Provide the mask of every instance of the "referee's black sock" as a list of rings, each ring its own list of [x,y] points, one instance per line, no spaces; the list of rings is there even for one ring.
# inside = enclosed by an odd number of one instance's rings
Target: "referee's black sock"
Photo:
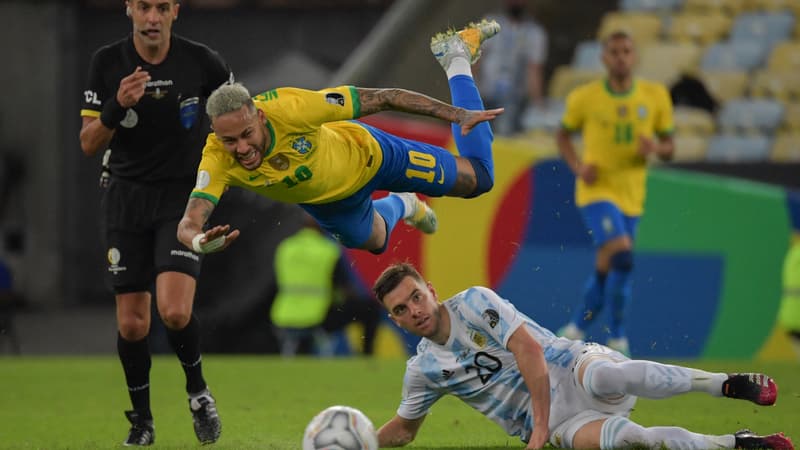
[[[150,408],[149,374],[151,366],[151,358],[149,347],[148,338],[146,337],[138,341],[127,341],[118,333],[117,346],[119,358],[122,364],[133,409],[137,411],[142,419],[151,420],[152,416]]]
[[[202,367],[199,346],[200,339],[198,322],[193,314],[188,324],[182,330],[174,330],[167,328],[167,335],[170,343],[180,361],[186,376],[186,391],[190,394],[195,394],[204,390],[207,386],[202,374]]]

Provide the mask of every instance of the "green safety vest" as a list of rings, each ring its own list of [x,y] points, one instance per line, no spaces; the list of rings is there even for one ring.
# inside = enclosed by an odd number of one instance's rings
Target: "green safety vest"
[[[276,274],[277,292],[271,310],[271,320],[274,325],[284,328],[308,328],[321,324],[325,318],[333,298],[333,273],[341,253],[339,245],[313,229],[305,228],[285,239],[277,246],[274,265]]]
[[[791,246],[785,258],[783,269],[783,296],[779,312],[779,322],[787,330],[800,332],[800,240]]]

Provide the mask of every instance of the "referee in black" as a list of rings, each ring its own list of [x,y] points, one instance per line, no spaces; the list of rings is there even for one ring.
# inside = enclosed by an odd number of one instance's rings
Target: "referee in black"
[[[202,147],[210,129],[203,108],[207,97],[215,88],[233,79],[227,63],[214,51],[202,44],[188,40],[170,32],[180,8],[178,0],[128,0],[125,4],[134,29],[127,37],[98,49],[91,58],[87,88],[83,93],[81,147],[87,156],[105,151],[105,171],[109,176],[100,182],[104,187],[101,209],[108,263],[106,278],[115,295],[118,330],[117,346],[133,408],[125,414],[132,425],[124,445],[151,445],[155,438],[149,391],[151,359],[148,341],[151,318],[151,288],[154,283],[158,311],[167,329],[168,339],[180,361],[186,376],[186,387],[196,435],[202,444],[214,442],[220,437],[221,425],[215,403],[202,374],[198,324],[192,312],[201,258],[178,242],[175,231],[193,185]]]

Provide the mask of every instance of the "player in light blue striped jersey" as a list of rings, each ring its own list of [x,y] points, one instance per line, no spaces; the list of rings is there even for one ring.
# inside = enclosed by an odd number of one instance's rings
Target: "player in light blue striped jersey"
[[[423,338],[417,348],[417,354],[409,359],[403,382],[402,399],[396,415],[378,430],[379,443],[382,448],[406,445],[414,439],[432,405],[446,394],[454,395],[498,424],[510,435],[519,437],[530,449],[541,448],[548,441],[556,447],[614,449],[637,444],[645,448],[748,448],[793,449],[791,441],[781,433],[759,436],[746,429],[727,435],[702,435],[676,427],[643,427],[630,420],[629,416],[638,396],[657,399],[692,391],[752,401],[760,405],[773,405],[777,396],[777,386],[769,376],[754,373],[746,374],[711,373],[695,369],[631,359],[602,345],[558,337],[522,313],[492,290],[484,287],[472,287],[440,303],[433,288],[410,264],[400,263],[386,269],[372,287],[376,297],[387,309],[392,320],[400,327]]]

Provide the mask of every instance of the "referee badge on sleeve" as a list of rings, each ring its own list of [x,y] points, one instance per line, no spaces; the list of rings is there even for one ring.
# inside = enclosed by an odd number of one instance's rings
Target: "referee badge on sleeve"
[[[180,117],[182,126],[188,130],[194,125],[197,119],[199,111],[199,97],[190,97],[180,102]]]

